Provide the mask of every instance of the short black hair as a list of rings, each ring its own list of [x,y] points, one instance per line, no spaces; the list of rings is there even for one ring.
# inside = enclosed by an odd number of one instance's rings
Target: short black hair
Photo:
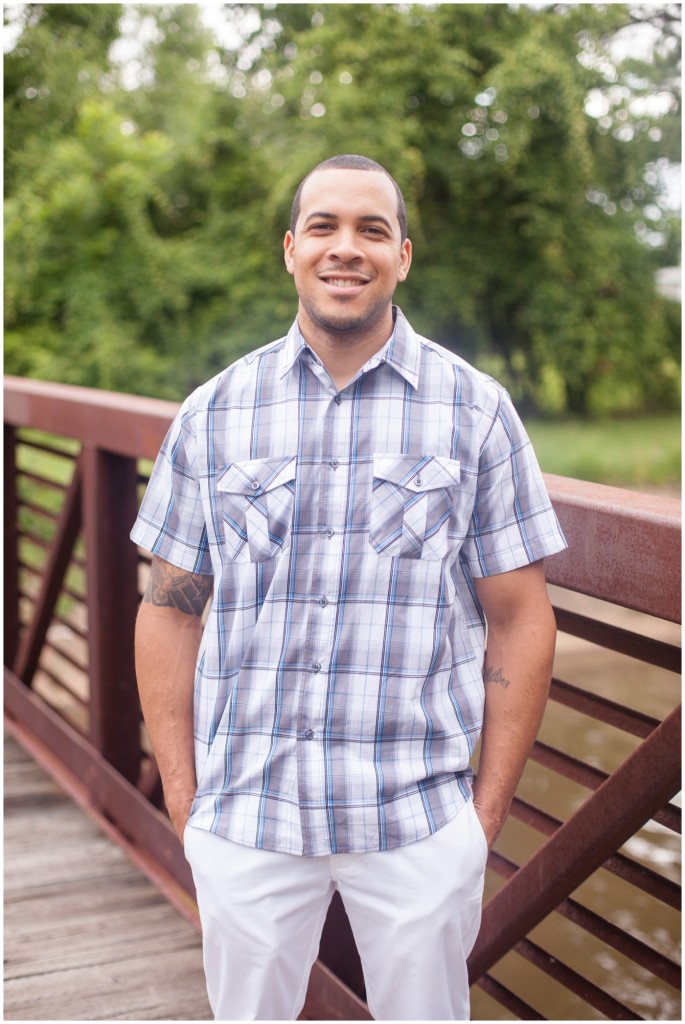
[[[290,231],[294,234],[297,221],[299,216],[301,196],[304,185],[311,175],[320,170],[333,169],[341,169],[375,171],[385,174],[393,184],[397,197],[397,216],[400,227],[402,242],[407,238],[407,223],[405,203],[402,193],[396,181],[382,165],[367,157],[354,154],[344,154],[330,157],[313,168],[300,183],[295,193],[292,206],[290,224]]]

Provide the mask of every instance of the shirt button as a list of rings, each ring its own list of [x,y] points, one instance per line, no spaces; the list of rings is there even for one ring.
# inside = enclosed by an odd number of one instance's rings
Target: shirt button
[[[325,536],[330,539],[334,536],[334,530],[328,527],[325,531]]]
[[[312,740],[314,736],[314,734],[313,730],[309,729],[305,731],[304,736],[306,740]]]
[[[316,673],[320,672],[321,668],[321,664],[317,662],[316,662],[312,664],[312,670]]]
[[[254,490],[259,489],[260,485],[259,481],[257,480],[253,480],[251,485]]]
[[[340,463],[337,459],[333,459],[330,464],[331,466],[334,470],[338,468]]]
[[[326,607],[328,603],[328,599],[324,596],[320,597],[319,602],[318,602],[321,607]]]
[[[339,394],[335,396],[335,403],[339,406],[342,402],[342,398]]]
[[[417,476],[414,481],[417,486],[420,486],[421,484],[421,477],[419,476]]]

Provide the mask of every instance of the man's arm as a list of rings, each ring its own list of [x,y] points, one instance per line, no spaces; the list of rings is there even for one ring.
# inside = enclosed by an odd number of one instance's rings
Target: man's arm
[[[491,848],[506,819],[515,790],[541,722],[549,692],[557,624],[546,591],[543,561],[495,576],[473,581],[488,624],[487,647],[484,666],[485,708],[480,759],[474,794],[475,806]]]
[[[202,613],[212,590],[213,577],[184,571],[153,555],[150,576],[136,622],[136,670],[142,710],[160,772],[170,818],[181,839],[196,789],[193,725],[193,699],[195,668],[202,631]]]

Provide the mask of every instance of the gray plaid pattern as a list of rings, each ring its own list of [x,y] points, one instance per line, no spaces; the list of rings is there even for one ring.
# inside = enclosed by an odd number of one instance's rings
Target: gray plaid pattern
[[[183,569],[214,575],[214,595],[198,658],[195,693],[197,791],[190,823],[245,845],[302,855],[373,851],[405,845],[433,833],[453,817],[471,793],[470,759],[482,727],[484,623],[472,586],[472,578],[508,571],[559,551],[566,546],[528,440],[504,389],[456,356],[415,334],[398,309],[393,337],[340,394],[295,324],[288,336],[249,355],[194,392],[183,405],[162,447],[132,534],[133,541]]]

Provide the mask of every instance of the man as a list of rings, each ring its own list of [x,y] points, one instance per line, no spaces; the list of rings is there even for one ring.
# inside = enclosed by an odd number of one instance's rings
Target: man
[[[541,559],[565,547],[527,438],[503,388],[459,358],[415,334],[392,300],[397,283],[407,278],[412,256],[401,192],[384,167],[362,157],[343,155],[317,166],[298,188],[283,251],[299,297],[297,319],[288,335],[234,364],[187,398],[164,443],[132,536],[153,553],[151,576],[138,619],[137,664],[142,705],[163,780],[167,806],[193,869],[202,923],[209,1000],[217,1019],[295,1019],[301,1010],[328,903],[337,887],[345,904],[363,964],[369,1008],[377,1019],[469,1019],[466,959],[478,932],[486,855],[501,828],[547,701],[555,633]],[[483,728],[475,802],[468,762]],[[211,593],[213,601],[203,633],[200,620]]]

